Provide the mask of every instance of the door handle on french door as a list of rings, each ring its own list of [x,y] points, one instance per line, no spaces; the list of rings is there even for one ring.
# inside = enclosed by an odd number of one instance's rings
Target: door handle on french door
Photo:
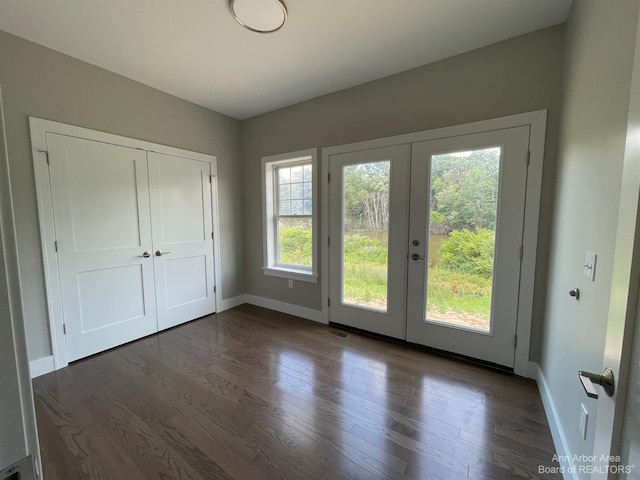
[[[155,253],[156,256],[160,257],[160,256],[169,254],[172,252],[168,251],[162,252],[161,250],[157,250]]]
[[[608,396],[612,396],[615,390],[615,384],[613,371],[609,368],[605,368],[601,374],[595,374],[581,370],[578,372],[579,378],[588,397],[597,399],[598,395],[593,385],[594,383],[602,386],[605,392]]]
[[[148,251],[144,251],[142,255],[138,255],[138,257],[149,258],[151,255]]]
[[[424,260],[425,257],[418,255],[420,254],[415,253],[410,257],[415,261],[420,260]]]

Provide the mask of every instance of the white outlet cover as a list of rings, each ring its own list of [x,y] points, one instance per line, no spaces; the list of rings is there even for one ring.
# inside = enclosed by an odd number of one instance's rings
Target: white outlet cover
[[[591,280],[591,281],[595,281],[596,262],[597,258],[597,254],[587,251],[585,256],[584,269],[584,276]]]

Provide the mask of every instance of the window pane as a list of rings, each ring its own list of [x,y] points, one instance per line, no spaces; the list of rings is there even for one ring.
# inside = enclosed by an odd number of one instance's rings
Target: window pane
[[[281,200],[279,206],[279,214],[282,215],[290,215],[291,213],[291,202],[288,200]]]
[[[303,185],[303,198],[307,199],[311,199],[312,197],[312,186],[311,182],[305,182]]]
[[[289,168],[283,167],[279,167],[278,169],[277,167],[278,177],[278,183],[282,184],[285,183],[290,183],[290,173],[291,169]]]
[[[294,183],[290,185],[291,191],[291,198],[294,199],[302,199],[303,197],[303,184],[301,183]]]
[[[298,166],[294,167],[291,167],[291,182],[302,182],[303,180],[303,166]]]
[[[311,218],[278,218],[278,256],[277,263],[282,264],[295,265],[308,267],[312,267],[312,222]]]
[[[427,304],[425,321],[435,322],[487,332],[491,330],[490,326],[497,203],[501,148],[495,147],[463,152],[447,153],[431,156],[431,183],[429,235],[429,251],[427,277]]]
[[[344,167],[344,204],[343,217],[344,227],[343,250],[343,282],[342,303],[354,305],[386,312],[388,295],[388,236],[389,212],[390,162],[384,161],[352,165]]]
[[[279,199],[282,200],[286,200],[290,199],[290,187],[289,183],[284,185],[280,185],[279,188]]]
[[[304,215],[312,215],[312,201],[310,200],[304,200]]]
[[[302,168],[304,168],[303,176],[303,180],[306,182],[311,182],[312,178],[312,166],[310,165],[306,165]]]
[[[303,215],[304,213],[304,201],[302,200],[291,200],[291,210],[290,214],[295,215]]]

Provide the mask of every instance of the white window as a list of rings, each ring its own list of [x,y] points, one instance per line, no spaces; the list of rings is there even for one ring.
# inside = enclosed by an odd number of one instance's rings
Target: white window
[[[316,189],[316,177],[317,149],[312,149],[262,158],[263,178],[264,256],[264,274],[310,282],[317,282],[316,225],[317,200]]]

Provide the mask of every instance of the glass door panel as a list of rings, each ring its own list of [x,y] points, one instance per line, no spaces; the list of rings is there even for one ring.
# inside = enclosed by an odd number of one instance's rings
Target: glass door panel
[[[406,326],[406,288],[407,262],[406,237],[408,225],[408,191],[410,156],[410,145],[402,145],[333,155],[329,157],[330,258],[329,263],[330,321],[397,338],[405,338]]]
[[[520,273],[520,248],[522,243],[529,137],[529,126],[506,129],[416,143],[412,145],[407,300],[407,341],[509,367],[513,367]]]
[[[343,274],[341,304],[349,305],[385,312],[388,306],[389,218],[389,199],[391,171],[390,160],[344,166],[342,175],[344,196],[343,205]]]
[[[501,146],[443,153],[431,155],[428,236],[428,258],[425,320],[458,328],[463,328],[485,332],[491,332],[490,312],[492,295],[500,163],[502,152]]]

